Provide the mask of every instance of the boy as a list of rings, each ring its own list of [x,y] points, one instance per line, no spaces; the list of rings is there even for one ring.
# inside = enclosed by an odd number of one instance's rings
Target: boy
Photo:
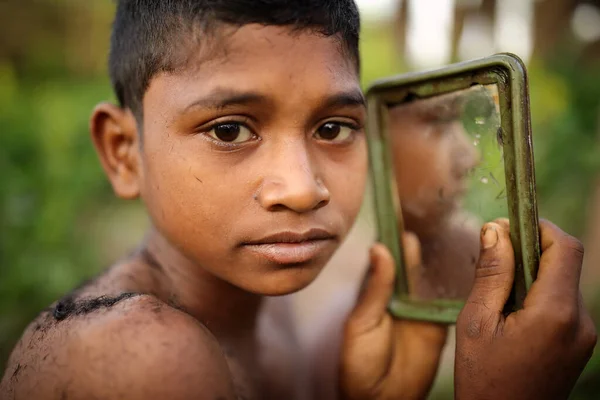
[[[118,197],[144,199],[153,226],[139,251],[43,312],[29,327],[12,355],[0,389],[3,399],[208,399],[299,398],[309,383],[300,381],[304,361],[284,320],[262,315],[261,298],[296,292],[312,282],[350,229],[361,203],[368,167],[363,129],[366,116],[358,79],[358,12],[352,0],[310,1],[268,0],[120,0],[113,32],[110,71],[120,105],[100,104],[91,118],[91,133],[104,168]],[[544,253],[539,277],[524,311],[504,318],[501,313],[514,267],[506,222],[500,221],[485,228],[476,283],[458,325],[456,397],[461,398],[565,398],[590,355],[595,341],[595,331],[579,300],[580,245],[548,223],[541,228]],[[393,285],[393,263],[387,250],[376,244],[371,253],[370,278],[345,324],[338,374],[329,384],[339,387],[339,396],[351,399],[424,398],[436,371],[443,328],[394,321],[385,310]],[[418,244],[410,234],[405,239],[413,263],[417,261]]]

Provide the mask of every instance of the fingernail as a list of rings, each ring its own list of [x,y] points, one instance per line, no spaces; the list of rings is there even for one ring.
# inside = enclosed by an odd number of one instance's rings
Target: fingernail
[[[482,246],[484,249],[488,249],[493,247],[497,244],[498,240],[498,234],[496,228],[493,224],[486,225],[486,226],[482,236]]]

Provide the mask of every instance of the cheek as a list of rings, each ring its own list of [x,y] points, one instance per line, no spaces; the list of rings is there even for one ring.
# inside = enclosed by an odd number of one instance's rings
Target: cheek
[[[330,206],[337,207],[345,224],[346,231],[350,229],[361,207],[364,196],[368,171],[368,158],[366,150],[366,146],[362,146],[360,150],[344,160],[344,162],[335,162],[325,166],[323,177],[331,196],[331,202]]]
[[[207,235],[224,238],[228,236],[243,207],[245,187],[238,182],[241,178],[237,175],[228,173],[204,157],[195,155],[192,147],[180,146],[174,145],[172,150],[168,152],[160,151],[148,154],[145,164],[144,200],[156,227],[176,243],[198,243]]]
[[[440,150],[440,146],[438,141],[421,135],[417,132],[413,135],[408,132],[399,136],[394,142],[393,156],[397,183],[403,197],[407,200],[417,197],[421,197],[425,192],[429,192],[437,188],[440,180],[440,170],[443,170],[442,164],[445,158]]]

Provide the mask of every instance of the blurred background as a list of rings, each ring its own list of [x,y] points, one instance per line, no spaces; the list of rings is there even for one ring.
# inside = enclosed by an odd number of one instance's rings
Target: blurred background
[[[90,277],[134,247],[148,225],[140,203],[116,201],[101,171],[88,134],[88,118],[95,103],[113,99],[106,71],[109,32],[115,4],[109,0],[4,0],[0,2],[0,371],[21,332],[40,310],[84,280]],[[600,323],[600,113],[600,0],[359,0],[363,15],[362,54],[364,87],[378,77],[434,67],[504,51],[516,53],[528,63],[540,214],[584,241],[587,250],[583,286],[586,302]],[[572,399],[596,399],[600,393],[600,352],[589,364]],[[451,399],[451,360],[446,360],[431,398]],[[349,241],[372,236],[373,224],[365,215]],[[354,246],[347,245],[333,263],[363,259],[352,255]]]

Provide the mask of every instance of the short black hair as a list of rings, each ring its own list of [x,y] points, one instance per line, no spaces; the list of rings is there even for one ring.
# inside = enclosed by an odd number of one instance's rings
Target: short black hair
[[[119,0],[112,32],[109,65],[110,76],[115,93],[121,107],[131,109],[138,118],[142,112],[142,99],[153,76],[161,72],[171,72],[182,65],[181,50],[177,47],[191,40],[198,40],[200,44],[213,28],[220,23],[239,27],[252,23],[277,26],[289,26],[297,30],[308,30],[327,36],[338,36],[342,47],[358,68],[359,62],[359,40],[360,22],[359,13],[354,0]]]

